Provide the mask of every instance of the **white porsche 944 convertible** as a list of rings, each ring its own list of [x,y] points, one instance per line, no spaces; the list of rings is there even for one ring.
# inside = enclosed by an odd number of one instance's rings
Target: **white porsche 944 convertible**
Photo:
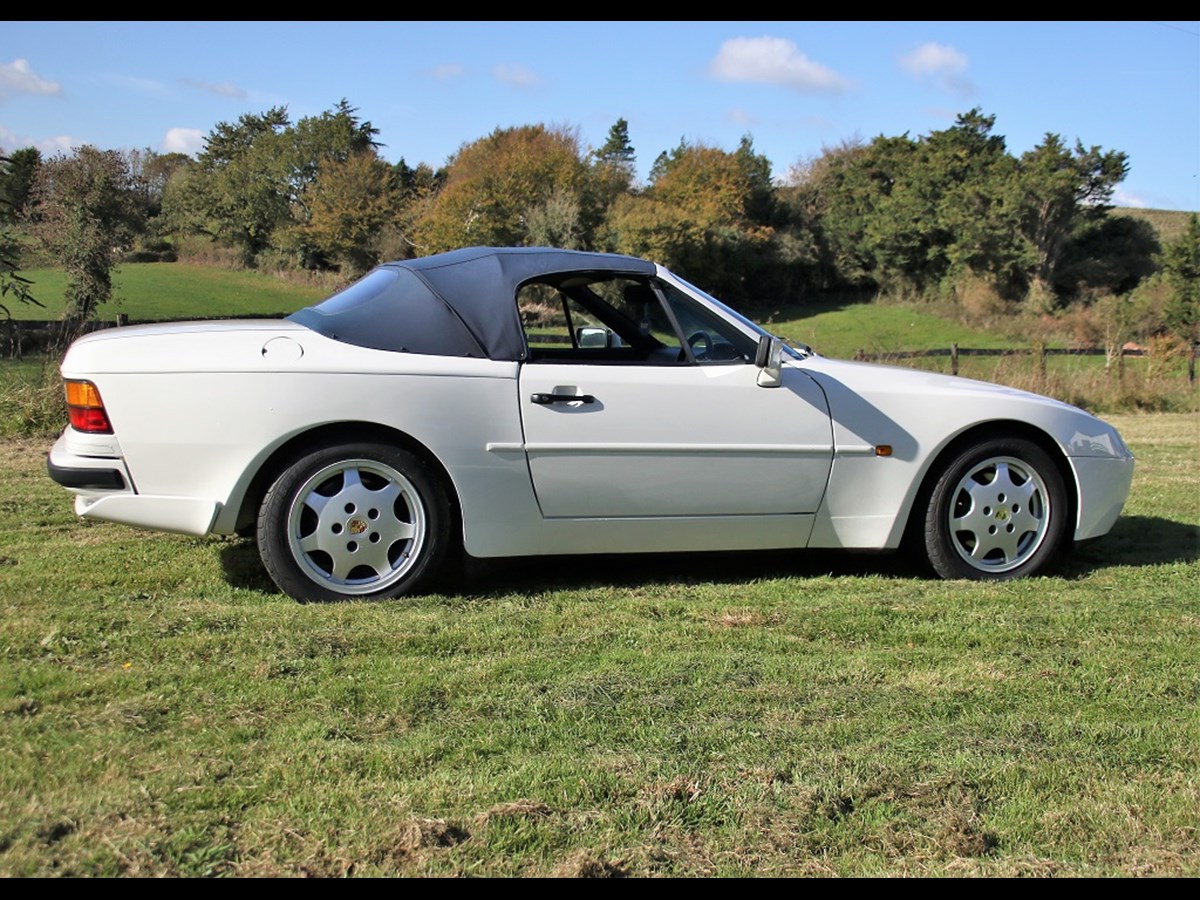
[[[1079,409],[1019,390],[927,372],[829,359],[786,343],[659,265],[627,256],[537,248],[471,248],[380,266],[348,288],[283,320],[180,323],[110,329],[77,340],[61,363],[71,422],[48,455],[49,475],[76,495],[75,509],[85,517],[190,534],[255,534],[264,566],[282,591],[300,600],[396,597],[416,590],[459,549],[475,557],[797,548],[916,549],[942,577],[1000,580],[1041,571],[1068,543],[1105,535],[1117,520],[1130,488],[1134,459],[1113,427]]]

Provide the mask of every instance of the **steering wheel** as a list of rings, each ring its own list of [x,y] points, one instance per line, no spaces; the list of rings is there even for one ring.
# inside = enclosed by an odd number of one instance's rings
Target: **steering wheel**
[[[713,342],[711,337],[704,331],[698,331],[688,336],[687,341],[692,350],[694,356],[699,359],[707,357],[713,351]]]

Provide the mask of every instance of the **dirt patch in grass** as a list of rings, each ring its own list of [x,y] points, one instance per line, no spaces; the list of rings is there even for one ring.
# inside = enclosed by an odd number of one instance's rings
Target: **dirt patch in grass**
[[[620,878],[628,875],[621,861],[615,863],[601,858],[587,851],[578,851],[571,854],[550,871],[550,877],[561,878]]]

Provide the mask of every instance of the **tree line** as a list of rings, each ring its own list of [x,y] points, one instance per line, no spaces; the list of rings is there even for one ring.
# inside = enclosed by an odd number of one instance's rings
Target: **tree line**
[[[1047,133],[1035,148],[1014,156],[989,115],[972,108],[944,130],[844,142],[793,166],[780,181],[747,135],[732,151],[684,139],[655,158],[644,185],[636,177],[637,156],[624,119],[617,120],[600,148],[586,148],[573,128],[538,124],[503,128],[462,146],[439,168],[383,160],[377,129],[344,99],[325,112],[293,122],[283,106],[215,125],[197,156],[83,148],[44,160],[32,147],[9,153],[0,169],[0,290],[25,300],[14,229],[27,231],[70,274],[69,312],[88,317],[111,293],[109,273],[116,260],[169,258],[188,239],[232,249],[244,265],[336,271],[351,279],[383,260],[425,255],[468,245],[536,245],[617,252],[654,259],[734,304],[785,306],[828,292],[881,293],[956,299],[983,290],[996,309],[1048,313],[1113,297],[1129,299],[1142,285],[1155,284],[1153,312],[1142,326],[1197,339],[1200,226],[1193,215],[1183,238],[1163,248],[1147,221],[1110,214],[1113,193],[1129,172],[1127,155]]]

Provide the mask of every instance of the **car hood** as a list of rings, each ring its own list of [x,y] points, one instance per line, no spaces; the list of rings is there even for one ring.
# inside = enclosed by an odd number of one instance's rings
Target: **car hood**
[[[883,442],[881,435],[899,435],[920,445],[943,444],[970,428],[991,422],[1024,422],[1049,434],[1068,456],[1129,457],[1129,452],[1113,427],[1078,407],[1028,391],[976,380],[908,368],[811,356],[791,363],[817,380],[825,391],[837,431],[872,444]]]

